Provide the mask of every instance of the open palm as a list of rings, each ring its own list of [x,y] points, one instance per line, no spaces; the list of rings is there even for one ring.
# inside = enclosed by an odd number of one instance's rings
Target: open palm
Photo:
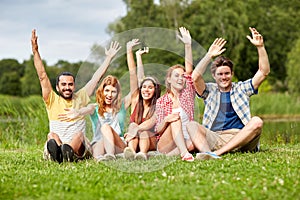
[[[216,38],[212,45],[210,47],[208,51],[208,53],[212,56],[210,57],[215,57],[223,53],[226,49],[227,48],[223,48],[227,41],[225,39],[221,38]]]

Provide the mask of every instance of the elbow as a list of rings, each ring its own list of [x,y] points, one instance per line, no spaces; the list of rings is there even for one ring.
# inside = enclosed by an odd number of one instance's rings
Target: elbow
[[[269,75],[270,71],[270,66],[268,65],[269,66],[261,67],[261,70],[260,70],[263,75],[263,76],[267,77]]]
[[[193,84],[194,83],[197,81],[198,77],[195,72],[193,72],[191,77],[192,77]]]
[[[270,66],[268,66],[268,70],[266,71],[265,76],[268,76],[270,72]]]
[[[199,84],[200,79],[200,75],[197,73],[193,73],[192,76],[192,80],[194,85]]]

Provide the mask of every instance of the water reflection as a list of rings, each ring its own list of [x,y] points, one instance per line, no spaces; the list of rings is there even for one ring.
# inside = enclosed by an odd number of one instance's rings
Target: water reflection
[[[270,144],[270,145],[275,144],[296,144],[300,142],[300,141],[299,133],[300,121],[292,121],[282,120],[270,121],[264,120],[263,135],[262,133],[261,139],[261,143]]]

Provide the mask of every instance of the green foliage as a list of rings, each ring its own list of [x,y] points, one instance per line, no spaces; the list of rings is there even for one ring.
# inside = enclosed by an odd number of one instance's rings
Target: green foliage
[[[269,56],[271,67],[271,71],[269,80],[273,90],[278,91],[286,90],[286,84],[284,81],[286,74],[286,66],[287,54],[291,49],[294,43],[299,37],[299,29],[295,28],[300,24],[299,9],[300,5],[297,0],[286,1],[284,0],[251,0],[247,1],[239,0],[217,0],[213,1],[209,0],[178,0],[174,1],[166,0],[161,0],[159,4],[155,4],[150,0],[141,2],[139,1],[125,1],[128,11],[127,15],[117,20],[108,26],[108,30],[113,36],[136,28],[145,27],[157,27],[177,30],[179,26],[184,26],[189,29],[194,40],[203,45],[206,50],[216,37],[223,37],[228,41],[224,55],[232,59],[235,64],[235,74],[239,80],[245,80],[253,76],[256,72],[258,68],[258,60],[256,48],[247,40],[246,36],[250,34],[248,27],[256,27],[260,33],[264,36],[265,43]],[[181,62],[177,57],[169,57],[165,54],[153,53],[152,56],[158,59],[156,63],[172,65],[168,63]],[[204,54],[194,54],[195,65]],[[162,42],[161,49],[166,49],[164,45],[165,40],[161,38],[156,39]],[[142,36],[136,35],[131,35],[131,38],[126,39],[138,38],[145,40]],[[158,33],[155,33],[150,36],[155,38]],[[125,71],[126,67],[121,69]]]
[[[17,60],[13,59],[4,59],[0,61],[0,94],[16,95],[20,95],[21,87],[20,81],[20,77],[22,77],[24,72],[24,65],[20,64]]]
[[[263,82],[259,87],[259,93],[267,93],[272,91],[272,86],[269,81],[268,79],[264,80]]]
[[[257,10],[264,15],[259,16],[255,15],[251,15],[251,18],[257,23],[261,30],[260,32],[263,34],[266,45],[267,50],[269,50],[269,57],[271,68],[271,76],[278,80],[285,80],[287,73],[287,54],[291,49],[299,38],[299,30],[296,24],[300,24],[300,20],[299,13],[300,5],[298,0],[292,0],[288,1],[282,0],[261,0],[254,5]]]
[[[278,118],[286,116],[292,116],[299,115],[300,111],[300,101],[299,97],[293,96],[287,94],[281,93],[265,93],[259,90],[259,94],[251,97],[251,101],[250,106],[251,107],[252,115],[256,115],[260,116],[263,115],[270,116],[274,115],[273,116]]]
[[[288,54],[287,69],[287,77],[286,79],[288,83],[288,89],[289,93],[295,95],[300,94],[300,86],[299,88],[300,82],[300,78],[299,80],[300,74],[300,56],[299,58],[300,52],[300,37],[295,43],[294,47],[291,50]]]
[[[45,107],[41,96],[32,96],[20,99],[22,98],[8,96],[4,96],[0,95],[0,118],[1,122],[0,131],[0,146],[7,148],[18,148],[21,146],[25,146],[35,144],[41,144],[46,140],[46,136],[49,131],[48,126],[48,119]]]
[[[207,49],[216,37],[222,37],[227,40],[225,56],[230,58],[235,64],[235,74],[238,80],[245,80],[253,76],[258,68],[257,49],[245,37],[250,34],[248,27],[255,27],[263,35],[270,62],[271,70],[268,80],[272,91],[279,92],[286,91],[288,87],[290,92],[294,92],[297,88],[287,84],[297,85],[296,78],[290,78],[291,74],[296,74],[299,70],[294,73],[288,69],[297,57],[292,52],[296,50],[295,44],[300,35],[298,25],[300,21],[299,11],[300,7],[299,0],[225,0],[160,0],[158,4],[151,0],[138,1],[124,0],[127,8],[127,14],[107,26],[107,30],[111,35],[113,40],[119,41],[123,47],[111,65],[108,72],[119,78],[128,71],[126,60],[126,42],[134,38],[139,38],[142,43],[138,48],[145,46],[150,46],[150,54],[143,57],[143,62],[147,64],[170,66],[176,63],[183,64],[183,46],[176,38],[176,31],[182,25],[189,29],[193,39],[193,52],[194,66],[201,59]],[[40,94],[41,91],[36,73],[33,67],[32,57],[21,64],[13,59],[3,59],[0,63],[0,94],[21,95]],[[91,51],[91,60],[86,62],[70,63],[63,60],[59,61],[53,66],[48,66],[44,64],[52,85],[55,87],[55,78],[60,71],[71,71],[80,78],[78,88],[82,87],[90,77],[95,67],[103,62],[105,45],[93,44]],[[173,34],[165,33],[159,30],[168,30]],[[157,31],[148,31],[155,27]],[[289,52],[294,55],[288,57]],[[88,66],[88,69],[82,66]]]
[[[20,79],[21,85],[21,94],[22,96],[26,96],[36,94],[41,94],[41,88],[39,80],[33,63],[33,56],[31,56],[30,60],[26,61],[24,61],[25,69],[24,76]]]

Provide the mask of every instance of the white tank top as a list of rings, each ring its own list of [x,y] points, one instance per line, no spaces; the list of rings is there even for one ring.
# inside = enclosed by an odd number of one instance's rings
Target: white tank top
[[[183,135],[185,139],[190,139],[190,137],[187,131],[187,130],[186,126],[189,121],[188,116],[185,111],[184,111],[182,107],[178,107],[180,108],[172,109],[172,113],[178,113],[179,111],[180,118],[182,123],[182,127]]]

